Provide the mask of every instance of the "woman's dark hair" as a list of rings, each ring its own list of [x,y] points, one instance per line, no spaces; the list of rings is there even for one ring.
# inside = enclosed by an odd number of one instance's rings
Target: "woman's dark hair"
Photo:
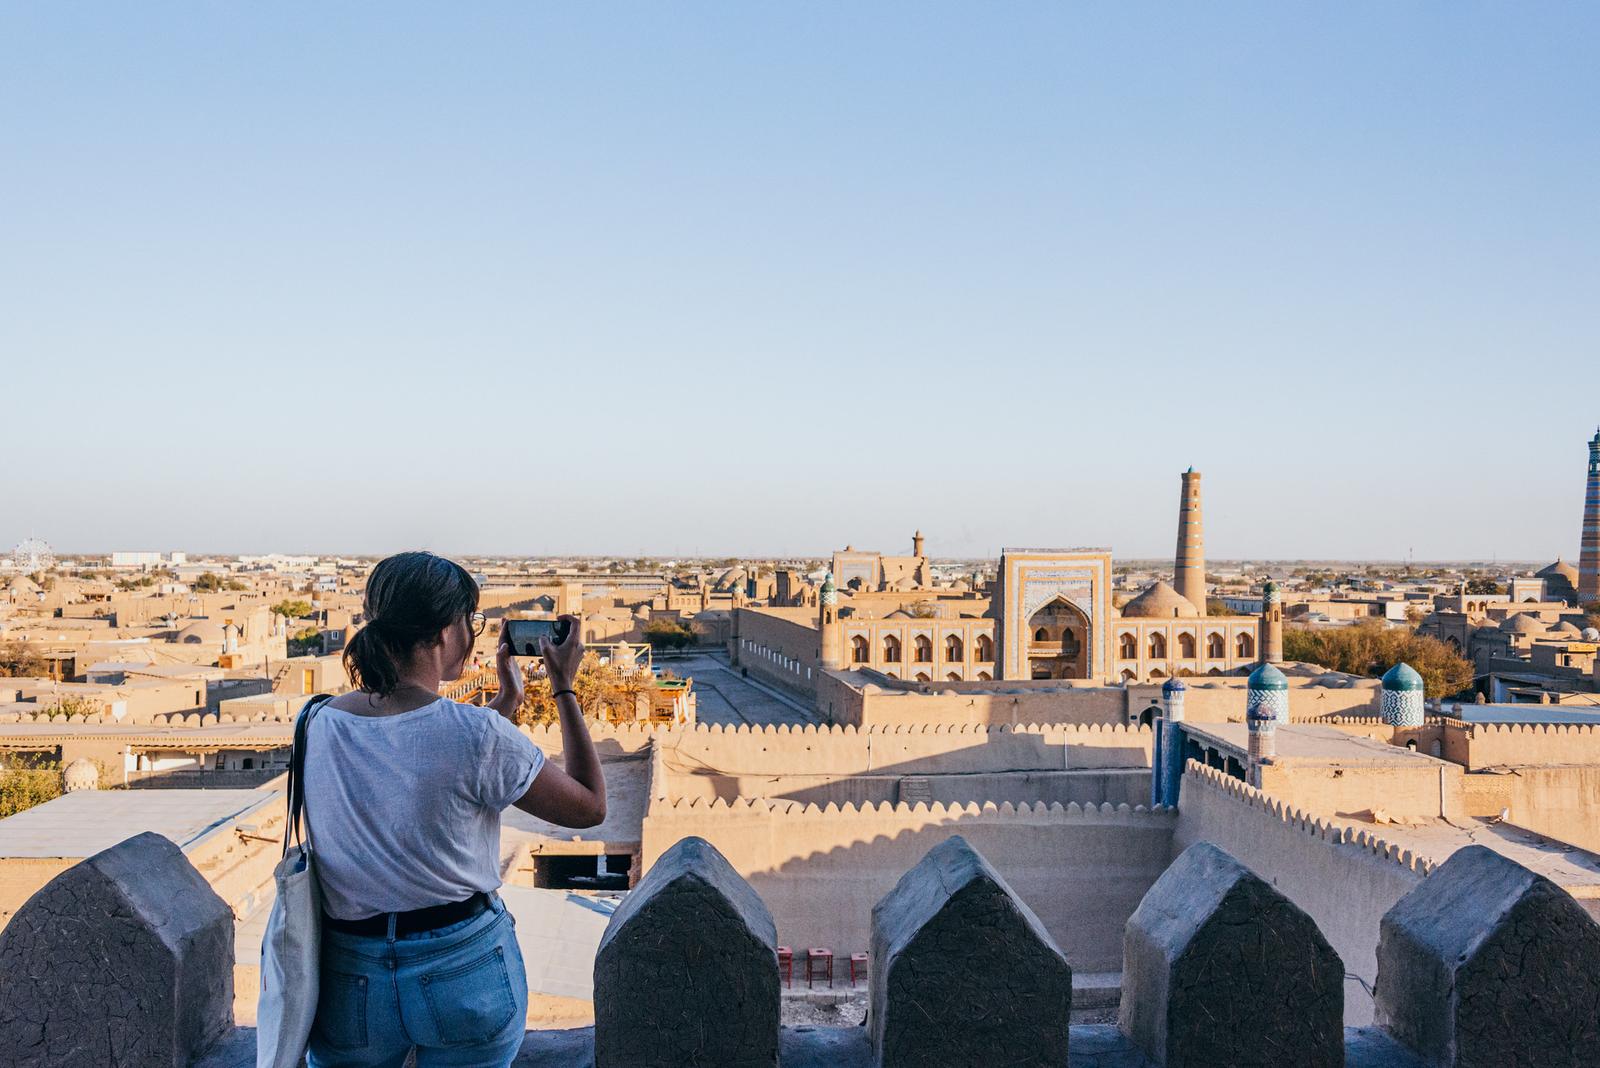
[[[397,689],[401,666],[419,646],[436,641],[441,630],[474,614],[479,602],[479,585],[461,565],[428,552],[416,551],[394,555],[379,562],[368,577],[364,598],[365,625],[353,635],[342,655],[345,666],[356,687],[384,696]]]

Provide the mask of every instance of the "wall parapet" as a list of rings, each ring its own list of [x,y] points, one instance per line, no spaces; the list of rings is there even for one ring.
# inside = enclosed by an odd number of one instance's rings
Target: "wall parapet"
[[[1191,759],[1185,765],[1185,788],[1194,785],[1214,790],[1272,817],[1289,828],[1335,845],[1352,845],[1419,875],[1428,875],[1436,866],[1434,861],[1368,831],[1317,817],[1299,808],[1272,798],[1269,794],[1223,772]]]
[[[1118,1028],[1070,1026],[1071,970],[1034,915],[982,854],[958,838],[930,849],[873,908],[869,986],[872,1026],[781,1030],[777,933],[763,898],[709,842],[688,840],[612,914],[594,965],[596,1029],[528,1032],[520,1060],[614,1068],[675,1068],[688,1062],[761,1068],[824,1063],[840,1068],[898,1068],[931,1063],[955,1050],[962,1064],[1002,1055],[1007,1063],[1067,1063],[1072,1047],[1119,1048],[1119,1065],[1311,1063],[1367,1068],[1424,1060],[1448,1068],[1487,1063],[1593,1064],[1600,1061],[1600,928],[1563,890],[1503,857],[1475,846],[1461,852],[1377,920],[1383,1014],[1378,1028],[1337,1028],[1337,978],[1344,966],[1312,918],[1292,908],[1270,884],[1219,848],[1199,845],[1150,888],[1129,932]],[[65,871],[24,907],[39,920],[0,934],[0,1053],[20,1068],[111,1062],[219,1067],[254,1062],[252,1029],[227,1029],[232,921],[181,852],[155,835],[140,835]],[[1230,982],[1194,981],[1194,958],[1225,960]],[[1504,960],[1526,960],[1530,967],[1508,974]]]
[[[759,797],[726,799],[696,797],[671,799],[656,798],[651,810],[651,816],[695,812],[757,812],[779,818],[854,818],[864,816],[926,816],[930,818],[997,817],[1081,819],[1135,818],[1176,819],[1177,810],[1158,805],[1153,809],[1140,805],[1101,803],[1044,803],[979,802],[956,803],[931,802],[829,803],[825,805]]]

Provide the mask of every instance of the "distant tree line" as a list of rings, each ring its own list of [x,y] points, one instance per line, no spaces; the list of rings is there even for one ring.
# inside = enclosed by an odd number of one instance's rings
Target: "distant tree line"
[[[1347,627],[1317,628],[1293,626],[1284,628],[1284,655],[1286,660],[1311,663],[1356,676],[1380,677],[1397,663],[1405,662],[1422,676],[1427,698],[1451,697],[1471,688],[1475,675],[1474,666],[1447,644],[1434,638],[1421,636],[1407,629],[1390,627],[1377,620],[1366,620]]]

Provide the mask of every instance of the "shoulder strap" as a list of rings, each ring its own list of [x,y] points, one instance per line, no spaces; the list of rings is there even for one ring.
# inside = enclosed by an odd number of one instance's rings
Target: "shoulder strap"
[[[305,758],[310,722],[322,706],[332,699],[332,695],[318,694],[311,698],[297,716],[288,778],[287,819],[284,836],[283,853],[286,857],[292,841],[305,846],[309,845],[309,821],[305,818],[304,781]]]

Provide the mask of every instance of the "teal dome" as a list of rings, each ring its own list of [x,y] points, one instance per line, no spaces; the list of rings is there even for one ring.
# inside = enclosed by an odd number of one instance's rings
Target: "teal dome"
[[[1382,688],[1387,691],[1422,691],[1424,687],[1423,679],[1415,670],[1405,663],[1398,663],[1382,676]]]
[[[822,592],[832,592],[836,590],[832,572],[827,571],[821,589]]]
[[[1254,670],[1248,678],[1247,688],[1251,690],[1288,691],[1288,678],[1276,667],[1269,663],[1263,663]]]

